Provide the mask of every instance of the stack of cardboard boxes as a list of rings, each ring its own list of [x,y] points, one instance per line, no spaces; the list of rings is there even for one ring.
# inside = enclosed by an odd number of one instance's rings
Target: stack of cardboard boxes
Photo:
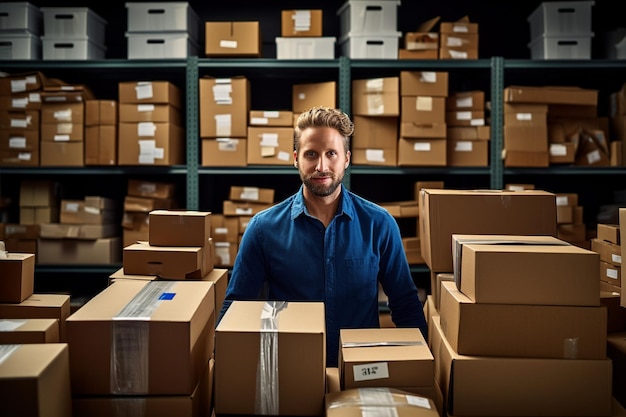
[[[323,11],[320,9],[300,9],[296,10],[281,10],[281,36],[275,38],[277,59],[335,59],[335,47],[336,37],[323,36]]]

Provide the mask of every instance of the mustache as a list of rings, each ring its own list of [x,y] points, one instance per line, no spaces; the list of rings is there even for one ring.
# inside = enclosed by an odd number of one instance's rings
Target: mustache
[[[330,173],[316,173],[308,176],[309,179],[320,178],[334,178],[334,174]]]

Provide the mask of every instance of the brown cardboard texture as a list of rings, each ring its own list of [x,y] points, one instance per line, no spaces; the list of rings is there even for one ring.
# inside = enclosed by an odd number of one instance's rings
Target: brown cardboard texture
[[[352,389],[328,393],[325,398],[326,417],[361,417],[365,410],[373,409],[381,415],[391,415],[399,417],[436,417],[440,416],[436,403],[432,398],[413,394],[399,389],[383,387],[385,388],[364,388]]]
[[[113,394],[130,395],[187,395],[192,393],[205,370],[212,353],[215,319],[213,283],[205,281],[153,281],[117,280],[91,299],[67,319],[68,341],[72,348],[71,363],[72,393],[80,395],[108,395]],[[132,346],[123,342],[130,337],[134,341]]]
[[[33,294],[34,288],[35,255],[33,254],[8,252],[0,250],[0,302],[13,303],[20,303]],[[2,244],[0,249],[4,248]]]
[[[257,399],[267,399],[268,414],[281,415],[299,415],[318,416],[323,414],[326,376],[326,361],[324,304],[319,302],[289,302],[281,306],[281,302],[269,303],[258,301],[233,301],[215,329],[215,413],[220,414],[259,414],[254,410]],[[270,364],[270,352],[276,352],[278,361]],[[274,327],[274,332],[262,331],[264,325]],[[259,365],[267,371],[258,373]]]
[[[259,21],[226,21],[224,22],[205,22],[205,55],[208,57],[215,57],[232,56],[241,57],[260,57],[262,52],[262,41]]]
[[[210,218],[211,212],[203,211],[181,210],[154,210],[149,213],[149,244],[155,246],[204,246],[208,244],[210,236],[211,226]]]
[[[59,320],[51,318],[29,318],[27,319],[0,319],[0,326],[4,329],[0,333],[0,344],[17,344],[40,343],[60,343],[59,326]]]
[[[145,275],[156,275],[163,279],[181,280],[192,279],[200,279],[209,272],[206,267],[205,257],[207,256],[207,246],[191,246],[187,247],[179,246],[153,246],[144,242],[140,242],[127,246],[123,248],[123,262],[124,272],[128,274]]]

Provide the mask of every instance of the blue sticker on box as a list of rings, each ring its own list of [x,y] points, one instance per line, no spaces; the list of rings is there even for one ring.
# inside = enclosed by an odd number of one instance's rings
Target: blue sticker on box
[[[159,300],[171,300],[174,298],[175,294],[176,293],[168,292],[164,292],[159,296]]]

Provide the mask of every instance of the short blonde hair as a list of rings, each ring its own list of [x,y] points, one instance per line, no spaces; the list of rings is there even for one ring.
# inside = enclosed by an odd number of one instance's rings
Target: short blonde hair
[[[299,140],[303,131],[308,128],[313,127],[327,127],[335,129],[343,136],[346,153],[350,147],[350,138],[354,131],[354,124],[348,115],[339,109],[321,106],[314,107],[300,114],[295,124],[294,137],[294,150],[299,151]]]

